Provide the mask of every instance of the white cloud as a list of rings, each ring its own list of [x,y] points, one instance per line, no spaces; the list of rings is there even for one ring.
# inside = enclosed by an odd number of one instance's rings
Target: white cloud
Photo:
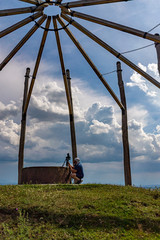
[[[143,65],[140,63],[138,63],[139,68],[141,68],[145,73],[147,71],[147,67]]]
[[[159,134],[160,130],[160,125],[157,125],[156,128],[156,130]]]
[[[130,144],[136,153],[137,154],[139,155],[139,159],[142,159],[144,154],[146,160],[151,157],[152,153],[156,151],[154,143],[154,139],[152,135],[145,133],[143,129],[142,123],[138,122],[133,119],[132,121],[129,121],[129,128]]]
[[[148,96],[152,97],[156,97],[158,93],[154,86],[153,86],[144,79],[141,75],[134,71],[130,78],[131,82],[126,83],[127,86],[130,87],[137,87],[142,91]],[[153,74],[156,79],[157,79],[159,75],[158,76],[157,64],[151,63],[153,64],[148,64],[148,66],[147,67],[139,63],[138,65],[142,70],[146,72],[149,71]],[[153,89],[155,90],[152,90]]]
[[[19,135],[18,137],[19,131],[19,125],[17,125],[17,124],[12,121],[14,120],[6,120],[4,121],[0,120],[0,140],[6,142],[8,144],[14,145],[18,145],[19,141]]]
[[[138,122],[142,123],[144,128],[146,126],[149,124],[150,119],[150,115],[148,111],[145,107],[144,105],[137,104],[133,104],[135,105],[131,107],[128,110],[128,120],[131,121],[134,119],[135,120]]]
[[[29,121],[27,125],[26,143],[25,154],[25,158],[36,163],[45,161],[46,155],[49,162],[61,161],[67,153],[71,151],[70,141],[69,124],[68,119],[64,122],[64,112],[66,117],[68,117],[68,111],[65,103],[60,104],[60,100],[64,91],[57,83],[46,82],[37,88],[33,96],[30,108]],[[76,126],[77,141],[78,147],[78,155],[86,162],[98,162],[96,161],[102,162],[106,157],[108,161],[122,161],[122,136],[121,127],[117,122],[113,107],[98,103],[88,104],[83,110],[79,103],[78,94],[76,94],[77,100],[74,104],[77,112],[80,106],[83,118],[77,117],[75,122]],[[159,124],[156,129],[157,133],[153,134],[146,133],[143,126],[147,126],[148,113],[143,106],[137,105],[129,110],[129,137],[130,147],[132,154],[133,161],[148,161],[154,155],[155,161],[158,157],[160,143],[159,128]],[[11,153],[16,145],[18,147],[19,135],[19,126],[12,120],[7,120],[5,121],[1,121],[1,139],[8,147],[7,151]],[[76,87],[76,92],[85,95],[85,91]],[[37,118],[30,113],[33,111],[38,114]],[[94,98],[87,91],[87,96],[92,99]],[[3,105],[4,110],[9,105]],[[53,118],[58,114],[59,114],[59,118]],[[54,115],[49,119],[50,114]],[[57,95],[53,98],[55,92]],[[46,113],[46,119],[43,118]],[[14,102],[13,106],[17,106]]]
[[[98,120],[93,120],[92,122],[92,126],[91,124],[89,128],[91,130],[89,131],[93,134],[96,134],[109,133],[109,131],[111,128],[109,125],[102,122],[96,121]]]
[[[19,109],[16,105],[16,102],[12,101],[8,104],[6,105],[4,105],[1,101],[0,104],[0,120],[2,120],[12,116],[16,116],[19,111]]]
[[[155,77],[159,77],[158,68],[157,64],[153,63],[149,64],[148,65],[148,70],[149,70],[153,73]]]

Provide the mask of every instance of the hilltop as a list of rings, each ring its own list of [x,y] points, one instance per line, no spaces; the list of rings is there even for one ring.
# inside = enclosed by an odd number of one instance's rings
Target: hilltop
[[[0,186],[0,231],[1,239],[33,239],[42,240],[59,239],[80,240],[95,239],[99,240],[106,239],[160,239],[160,193],[159,189],[147,189],[132,187],[127,187],[112,185],[90,184],[85,184],[81,185],[30,185]]]

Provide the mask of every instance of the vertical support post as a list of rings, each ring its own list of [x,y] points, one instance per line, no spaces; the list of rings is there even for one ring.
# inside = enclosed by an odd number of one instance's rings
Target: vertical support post
[[[29,77],[30,73],[30,68],[27,68],[26,71],[24,86],[24,93],[23,97],[22,114],[21,127],[20,140],[19,147],[18,164],[18,184],[22,184],[22,172],[24,160],[24,147],[25,141],[26,125],[26,120],[27,112],[24,113],[24,107],[26,103],[27,96],[28,90],[28,84],[30,76]]]
[[[159,76],[160,74],[160,43],[155,42],[155,46],[157,53],[158,66]],[[159,34],[157,33],[154,35],[159,36]]]
[[[121,101],[124,107],[125,108],[120,110],[122,110],[122,134],[123,146],[124,164],[124,169],[125,183],[126,187],[128,185],[132,185],[131,175],[130,160],[129,144],[128,137],[128,132],[127,115],[127,110],[125,94],[124,86],[122,78],[122,74],[121,63],[119,62],[117,62],[117,67],[118,85],[119,85]]]
[[[66,73],[67,80],[69,92],[71,105],[70,121],[71,140],[72,148],[72,160],[73,160],[77,157],[77,153],[76,138],[75,128],[74,119],[73,104],[72,98],[71,83],[70,72],[67,68]]]

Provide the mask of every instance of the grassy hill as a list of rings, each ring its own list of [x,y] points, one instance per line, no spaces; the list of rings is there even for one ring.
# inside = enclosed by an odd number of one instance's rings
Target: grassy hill
[[[21,240],[32,239],[41,240],[59,239],[80,240],[95,239],[99,240],[106,239],[150,239],[160,239],[160,192],[158,189],[154,190],[141,188],[93,184],[82,185],[38,185],[6,186],[0,186],[0,239],[10,239]]]

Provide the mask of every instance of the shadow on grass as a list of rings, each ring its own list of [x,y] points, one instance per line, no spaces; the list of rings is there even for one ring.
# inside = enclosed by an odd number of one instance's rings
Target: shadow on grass
[[[141,228],[144,231],[158,233],[160,233],[160,220],[159,218],[155,219],[143,218],[132,219],[129,215],[128,218],[122,218],[114,216],[105,216],[94,214],[89,213],[87,214],[81,213],[83,214],[71,214],[67,212],[64,212],[64,214],[55,212],[53,211],[47,211],[45,208],[44,210],[37,207],[30,207],[32,208],[28,208],[24,209],[26,213],[27,213],[31,224],[45,222],[46,223],[54,224],[59,228],[67,228],[78,229],[81,227],[88,230],[93,229],[93,230],[98,229],[104,229],[107,231],[109,231],[115,228],[124,229],[124,230],[137,229]],[[11,209],[4,208],[0,208],[0,215],[10,215],[11,218],[15,220],[16,219],[18,215],[18,211]]]

